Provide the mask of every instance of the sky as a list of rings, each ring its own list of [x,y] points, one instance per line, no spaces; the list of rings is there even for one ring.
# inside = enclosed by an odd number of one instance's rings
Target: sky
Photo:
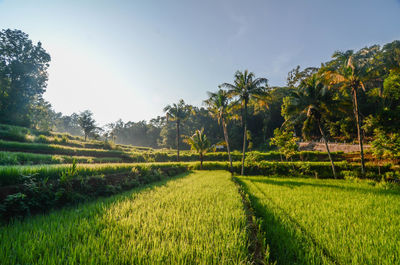
[[[250,0],[180,0],[161,1],[107,0],[0,0],[0,29],[18,29],[24,31],[35,43],[40,41],[52,58],[49,69],[49,79],[44,98],[50,102],[55,110],[68,115],[88,109],[92,111],[97,122],[101,125],[121,119],[125,122],[147,120],[163,114],[163,107],[183,99],[189,104],[201,106],[207,91],[216,91],[219,84],[232,81],[235,71],[248,69],[258,77],[267,77],[271,86],[283,86],[286,82],[287,73],[298,65],[302,67],[317,66],[329,60],[335,50],[358,49],[375,44],[384,44],[400,38],[400,0],[266,0],[262,1]]]

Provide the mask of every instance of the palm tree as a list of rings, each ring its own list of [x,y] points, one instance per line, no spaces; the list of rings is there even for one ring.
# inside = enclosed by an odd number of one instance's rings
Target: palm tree
[[[360,148],[361,165],[361,169],[363,176],[365,173],[365,167],[363,147],[363,134],[361,126],[362,122],[361,121],[358,99],[358,95],[360,88],[364,91],[370,68],[370,64],[367,53],[367,50],[362,50],[356,54],[350,50],[345,52],[335,52],[333,56],[340,65],[333,70],[329,70],[324,73],[325,78],[330,82],[330,85],[338,85],[340,89],[350,89],[351,95],[352,97],[353,111],[356,123],[359,144]]]
[[[176,123],[176,136],[177,156],[177,160],[179,163],[179,153],[180,129],[181,122],[185,120],[189,117],[191,109],[190,105],[186,105],[183,99],[180,99],[180,101],[171,105],[167,105],[164,109],[164,112],[166,112],[167,119],[167,123],[169,120],[177,122]]]
[[[255,74],[246,70],[244,72],[238,71],[235,73],[235,77],[234,84],[224,83],[219,86],[221,87],[228,88],[228,92],[231,97],[238,97],[237,104],[240,104],[242,109],[243,138],[242,164],[241,175],[245,174],[244,173],[244,164],[246,148],[247,122],[247,107],[250,100],[256,95],[261,95],[265,93],[268,80],[265,78],[255,78]]]
[[[200,161],[200,169],[204,168],[203,167],[204,154],[210,149],[211,145],[209,141],[204,133],[204,129],[200,129],[202,130],[196,130],[196,131],[192,136],[185,139],[185,142],[189,144],[191,147],[191,149],[196,151],[199,153]]]
[[[220,89],[216,93],[208,92],[208,99],[203,102],[207,105],[211,115],[218,120],[218,124],[222,124],[225,142],[227,147],[227,149],[230,165],[230,170],[233,175],[233,171],[232,160],[230,151],[229,138],[227,127],[228,116],[229,96],[227,90]]]
[[[333,102],[328,89],[314,73],[309,79],[302,80],[298,88],[292,92],[283,105],[282,111],[287,121],[294,121],[303,120],[305,116],[306,118],[303,125],[303,133],[305,132],[307,125],[314,120],[318,128],[324,141],[325,145],[331,164],[333,176],[336,178],[336,172],[334,163],[329,148],[325,131],[322,125],[324,113],[329,109],[329,105]]]

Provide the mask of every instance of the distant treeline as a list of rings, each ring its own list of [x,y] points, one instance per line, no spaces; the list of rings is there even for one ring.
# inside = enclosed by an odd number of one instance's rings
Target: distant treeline
[[[274,135],[274,130],[290,123],[296,135],[306,139],[321,139],[320,128],[324,129],[327,139],[334,140],[358,141],[358,128],[355,124],[358,116],[362,135],[368,141],[378,138],[378,130],[388,137],[400,129],[400,41],[394,41],[382,46],[376,45],[355,51],[335,52],[330,61],[322,63],[320,67],[311,67],[303,69],[299,66],[289,72],[286,86],[282,87],[270,86],[265,82],[262,95],[249,97],[246,112],[248,149],[267,149],[268,139]],[[117,121],[102,128],[96,127],[89,111],[67,115],[55,112],[50,103],[45,101],[42,97],[47,85],[50,56],[42,47],[40,42],[35,45],[21,30],[0,30],[0,123],[20,125],[45,131],[52,130],[91,137],[113,140],[117,143],[158,148],[176,148],[177,131],[176,122],[167,121],[167,117],[159,116],[149,121],[129,122]],[[203,108],[187,105],[190,109],[190,114],[180,121],[180,136],[192,135],[195,130],[203,128],[210,142],[217,145],[224,142],[223,126],[216,115],[210,115],[210,106],[205,104]],[[231,149],[241,149],[243,142],[243,104],[231,104],[229,112],[225,118]],[[311,98],[323,103],[316,106],[306,103]],[[189,149],[188,145],[179,137],[179,144],[182,149]],[[318,118],[321,114],[324,119],[307,120],[311,114]],[[359,116],[355,115],[354,101],[356,97]],[[356,88],[358,96],[354,97],[352,88]],[[301,104],[308,106],[307,110],[299,108]],[[84,127],[85,117],[90,126]]]

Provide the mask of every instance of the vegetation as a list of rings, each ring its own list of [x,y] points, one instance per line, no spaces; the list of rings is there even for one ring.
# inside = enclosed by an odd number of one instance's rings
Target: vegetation
[[[248,107],[249,101],[253,99],[256,95],[260,95],[266,92],[267,87],[263,87],[263,85],[267,86],[267,78],[255,78],[255,74],[246,70],[243,72],[237,71],[235,74],[234,84],[226,83],[221,84],[220,87],[227,88],[230,96],[239,98],[237,102],[241,107],[243,128],[243,138],[242,161],[242,168],[241,175],[245,174],[244,173],[244,163],[245,159],[246,147],[247,142],[246,137],[248,133],[247,128],[247,123]]]
[[[123,159],[116,157],[92,157],[78,156],[56,155],[40,154],[20,152],[6,152],[0,151],[0,165],[24,165],[47,164],[55,164],[72,163],[74,160],[79,163],[114,163],[123,162]]]
[[[70,155],[72,156],[77,155],[85,156],[108,157],[117,157],[129,159],[129,154],[119,150],[89,149],[91,148],[77,148],[60,145],[54,145],[35,143],[25,143],[8,141],[4,141],[0,140],[0,150],[6,151],[25,152],[29,152],[45,154],[49,154]]]
[[[207,105],[211,115],[218,120],[218,124],[222,124],[223,131],[224,135],[225,144],[227,149],[231,170],[233,173],[232,164],[232,160],[230,147],[229,140],[229,136],[227,127],[227,123],[229,120],[229,114],[230,110],[229,101],[229,95],[227,91],[220,89],[217,93],[209,92],[208,93],[209,98],[203,102]]]
[[[236,187],[229,179],[229,172],[197,172],[186,177],[162,182],[130,191],[121,195],[81,205],[75,208],[65,209],[47,215],[34,217],[24,222],[16,222],[0,228],[0,258],[3,264],[54,264],[62,260],[71,264],[100,264],[104,263],[125,264],[236,264],[250,263],[251,258],[248,252],[248,236],[246,232],[247,222],[241,199]]]
[[[297,145],[298,138],[293,136],[293,132],[289,130],[284,129],[280,129],[276,128],[274,132],[274,137],[270,139],[270,144],[278,147],[280,152],[285,156],[286,160],[291,159],[295,155],[298,150],[298,143]]]
[[[336,172],[333,160],[331,156],[325,131],[323,127],[323,120],[334,104],[332,97],[327,88],[315,73],[309,79],[302,80],[297,90],[293,91],[290,96],[284,99],[284,103],[282,109],[284,115],[287,122],[294,120],[305,120],[302,129],[303,135],[307,135],[311,123],[315,122],[319,130],[324,141],[327,152],[332,165],[333,176],[336,178]],[[281,146],[283,144],[279,141],[278,141]],[[288,144],[282,146],[284,147]]]
[[[96,128],[97,128],[95,124],[95,120],[92,118],[93,114],[91,111],[87,110],[81,113],[78,118],[78,123],[79,125],[82,129],[84,133],[84,138],[86,142],[88,136],[93,133]]]
[[[188,170],[186,166],[173,164],[131,165],[118,164],[103,166],[92,167],[77,165],[74,160],[72,166],[49,167],[51,166],[20,169],[23,174],[18,174],[18,169],[10,170],[6,170],[1,173],[8,173],[8,176],[3,174],[1,184],[8,184],[8,186],[0,188],[1,193],[0,202],[0,219],[7,220],[14,217],[21,217],[35,213],[46,211],[52,208],[73,204],[101,196],[111,195],[126,190],[166,178],[171,177]],[[14,173],[14,178],[10,177]]]
[[[39,41],[36,45],[28,38],[28,35],[19,30],[12,30],[8,29],[0,31],[0,86],[1,90],[0,97],[0,123],[14,124],[23,126],[36,125],[35,114],[40,111],[38,106],[46,104],[42,97],[46,87],[48,78],[47,70],[49,66],[50,56],[42,47],[42,45]]]
[[[179,163],[179,156],[180,128],[181,122],[187,119],[190,114],[190,110],[191,110],[190,106],[186,105],[184,101],[181,99],[178,104],[169,105],[164,108],[164,112],[166,112],[167,116],[167,122],[168,120],[175,121],[176,123],[176,138],[177,156],[177,160]]]
[[[194,150],[199,154],[200,160],[200,169],[202,169],[203,162],[204,158],[204,155],[209,151],[211,147],[210,143],[207,138],[207,137],[204,133],[204,129],[200,130],[198,130],[190,137],[186,138],[187,143],[191,146],[192,150]]]
[[[322,180],[293,178],[243,177],[239,180],[249,194],[257,216],[261,219],[262,228],[265,233],[265,239],[270,248],[271,258],[281,264],[397,264],[400,254],[399,235],[400,223],[398,217],[400,206],[397,202],[400,191],[389,188],[386,182],[380,183],[361,181],[331,180]]]
[[[222,83],[218,92],[209,92],[205,102],[206,108],[187,105],[183,99],[164,108],[167,117],[157,117],[149,121],[129,122],[117,121],[99,129],[90,110],[68,115],[56,113],[42,97],[47,85],[47,69],[51,58],[39,43],[33,44],[26,33],[16,30],[1,30],[0,35],[0,160],[0,218],[6,222],[0,227],[0,260],[5,264],[53,264],[61,261],[73,264],[105,263],[132,264],[164,263],[169,264],[264,264],[270,254],[264,243],[268,243],[273,259],[280,264],[396,264],[400,259],[398,205],[400,174],[399,170],[400,146],[400,40],[382,46],[366,47],[358,51],[335,52],[330,61],[322,63],[320,67],[296,68],[289,72],[286,87],[269,87],[266,79],[247,70],[235,72],[233,83]],[[354,153],[330,152],[329,143],[333,141],[358,143],[360,150]],[[299,151],[299,141],[321,141],[322,138],[327,152]],[[228,170],[232,173],[258,175],[229,179],[229,173],[214,170]],[[68,205],[73,206],[42,216],[32,215]],[[166,179],[188,171],[197,169],[211,170],[186,174],[171,180]],[[227,152],[207,152],[213,147],[224,145]],[[113,198],[93,200],[101,196],[109,196],[132,190]],[[364,151],[364,143],[369,143],[373,148]]]

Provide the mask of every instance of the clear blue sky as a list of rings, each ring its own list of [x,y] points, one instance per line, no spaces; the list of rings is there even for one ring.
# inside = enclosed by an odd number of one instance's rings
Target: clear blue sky
[[[56,110],[68,114],[88,109],[93,111],[96,119],[101,125],[121,118],[125,121],[137,121],[163,115],[163,107],[182,98],[188,103],[199,106],[206,97],[206,91],[215,91],[220,83],[233,81],[233,75],[236,70],[250,69],[258,76],[268,77],[270,85],[284,85],[288,72],[297,65],[304,67],[319,66],[321,62],[327,61],[335,50],[358,49],[368,45],[386,43],[400,38],[400,0],[317,0],[235,1],[209,0],[183,1],[64,0],[0,0],[0,28],[19,29],[27,33],[34,42],[40,41],[52,57],[47,91],[44,96]]]

